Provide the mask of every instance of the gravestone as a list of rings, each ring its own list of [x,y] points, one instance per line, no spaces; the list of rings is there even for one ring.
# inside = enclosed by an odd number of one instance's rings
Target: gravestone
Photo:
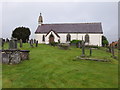
[[[13,48],[17,49],[17,39],[15,37],[14,42],[15,46],[14,44],[15,47]]]
[[[31,39],[31,44],[33,44],[33,39]]]
[[[112,53],[111,52],[111,46],[108,46],[108,52]]]
[[[22,39],[20,39],[20,49],[23,45],[22,44]]]
[[[10,39],[6,38],[6,43],[10,41],[8,40]]]
[[[92,49],[90,47],[90,56],[92,56]]]
[[[28,43],[28,39],[26,39],[26,43]]]
[[[115,56],[114,53],[114,46],[112,44],[111,48],[112,56],[114,57]]]
[[[13,40],[10,40],[9,43],[9,49],[13,49],[14,45],[13,47],[14,43]]]
[[[29,51],[26,51],[24,50],[24,51],[22,51],[17,49],[17,39],[16,38],[11,38],[11,40],[9,41],[9,49],[6,50],[0,50],[0,56],[1,56],[1,59],[0,59],[2,63],[4,63],[4,64],[17,64],[21,62],[21,60],[24,60],[29,58]],[[1,44],[0,45],[2,46],[2,42],[4,42],[4,40],[3,39],[0,40],[1,41]],[[22,54],[21,53],[22,53]],[[21,55],[22,55],[22,56]]]
[[[36,39],[34,39],[34,43],[36,43]]]
[[[78,48],[80,48],[80,42],[78,42]]]
[[[85,55],[85,43],[82,39],[82,55],[80,56],[84,57]]]
[[[9,49],[17,49],[17,39],[13,38],[9,41]]]
[[[5,41],[3,39],[2,41],[2,49],[4,49],[4,45]]]
[[[2,42],[3,44],[2,38],[0,38],[0,49],[2,49]]]
[[[30,46],[33,47],[34,47],[33,44],[33,39],[31,39],[30,42]]]
[[[38,39],[36,42],[36,47],[38,47]]]

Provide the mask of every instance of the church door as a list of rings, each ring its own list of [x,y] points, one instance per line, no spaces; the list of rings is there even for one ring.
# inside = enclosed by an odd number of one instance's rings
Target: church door
[[[51,34],[49,37],[49,43],[55,42],[54,41],[54,36]]]

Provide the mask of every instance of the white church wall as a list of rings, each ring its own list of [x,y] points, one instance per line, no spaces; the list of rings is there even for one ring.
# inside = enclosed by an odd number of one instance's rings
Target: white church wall
[[[84,39],[85,34],[80,34],[72,33],[70,34],[71,36],[71,40],[82,40],[82,35],[83,37],[83,41]],[[66,39],[68,39],[66,37],[68,33],[61,34],[63,33],[58,33],[60,37],[60,42],[62,43],[66,43]]]
[[[101,44],[102,40],[102,35],[104,34],[88,34],[89,36],[89,45],[95,45],[102,46],[102,42]],[[49,42],[49,37],[51,33],[50,33],[46,36],[47,35],[45,34],[35,34],[36,40],[38,40],[38,43],[44,43],[48,44]],[[70,34],[71,36],[71,40],[82,40],[82,37],[84,41],[85,39],[85,35],[87,34],[79,34],[74,33]],[[58,34],[60,37],[60,43],[68,43],[66,41],[66,37],[68,33],[58,33]],[[58,38],[59,39],[53,31],[51,31],[54,37],[54,41],[57,42],[58,42]],[[45,35],[46,37],[45,38],[45,42],[42,41],[42,39],[43,35]]]
[[[89,45],[95,45],[102,46],[102,34],[89,34],[89,36],[90,40]]]
[[[47,35],[45,34],[35,34],[35,39],[38,40],[38,43],[45,43],[47,41],[44,42],[42,41],[43,35]],[[46,39],[45,38],[45,40],[46,40]]]

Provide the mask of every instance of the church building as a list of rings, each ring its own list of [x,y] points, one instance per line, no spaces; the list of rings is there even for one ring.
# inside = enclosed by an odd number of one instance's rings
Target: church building
[[[48,44],[52,42],[68,43],[70,43],[70,41],[75,40],[84,40],[85,42],[85,44],[90,45],[95,45],[102,46],[102,36],[103,34],[102,27],[101,23],[63,23],[49,24],[45,24],[43,23],[43,19],[41,15],[41,12],[38,20],[38,26],[36,31],[35,32],[35,39],[38,40],[38,43],[43,43]]]

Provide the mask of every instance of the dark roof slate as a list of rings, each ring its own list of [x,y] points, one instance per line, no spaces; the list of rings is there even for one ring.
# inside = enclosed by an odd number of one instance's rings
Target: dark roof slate
[[[48,33],[51,29],[55,31],[57,33],[103,33],[101,23],[75,23],[71,24],[73,23],[69,24],[65,23],[67,24],[62,23],[64,24],[42,24],[41,26],[39,25],[35,33]]]

